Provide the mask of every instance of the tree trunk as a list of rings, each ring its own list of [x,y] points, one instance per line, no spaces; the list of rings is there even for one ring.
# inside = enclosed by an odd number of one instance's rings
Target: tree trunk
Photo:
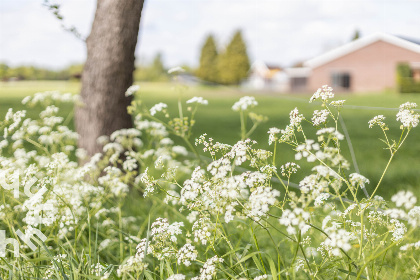
[[[137,42],[140,21],[144,0],[97,0],[97,7],[90,35],[87,39],[87,58],[82,76],[81,100],[84,104],[77,107],[75,117],[76,129],[80,136],[79,141],[79,147],[85,149],[89,156],[101,151],[102,147],[96,141],[99,136],[108,135],[119,129],[133,127],[131,116],[127,112],[127,107],[131,102],[131,97],[125,97],[125,91],[133,84],[134,54]]]

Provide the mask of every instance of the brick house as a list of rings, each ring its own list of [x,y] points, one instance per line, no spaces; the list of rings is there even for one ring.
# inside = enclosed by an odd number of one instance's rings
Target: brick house
[[[420,63],[420,43],[387,34],[379,33],[373,35],[364,37],[332,50],[319,56],[304,62],[299,75],[295,77],[293,74],[289,76],[291,91],[314,91],[322,85],[326,84],[330,85],[337,91],[352,91],[356,92],[377,91],[396,88],[396,69],[398,64],[403,62],[412,65],[414,75],[420,75],[418,71]],[[295,89],[294,84],[300,85]],[[302,77],[302,73],[307,73],[303,76]]]

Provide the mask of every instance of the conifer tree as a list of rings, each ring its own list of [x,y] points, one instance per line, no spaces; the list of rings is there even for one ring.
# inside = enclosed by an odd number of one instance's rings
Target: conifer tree
[[[357,29],[356,29],[353,35],[352,40],[352,41],[356,40],[360,38],[360,31]]]
[[[216,83],[214,82],[218,82],[218,69],[217,62],[218,54],[216,44],[213,36],[210,34],[207,38],[201,50],[200,63],[199,69],[197,71],[197,76],[205,81]]]
[[[242,37],[242,33],[239,29],[234,35],[231,41],[226,48],[225,52],[219,56],[218,66],[219,70],[219,79],[221,83],[226,84],[239,84],[239,82],[248,76],[248,72],[250,67],[249,57],[248,57],[246,45]]]

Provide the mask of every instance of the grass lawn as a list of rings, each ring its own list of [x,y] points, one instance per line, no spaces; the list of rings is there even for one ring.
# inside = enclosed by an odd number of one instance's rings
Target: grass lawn
[[[198,86],[187,89],[183,96],[186,100],[193,96],[201,96],[209,100],[209,105],[200,108],[196,116],[197,121],[193,137],[206,133],[217,141],[233,144],[240,138],[240,123],[238,113],[231,111],[231,107],[242,95],[251,95],[255,96],[260,105],[254,109],[256,113],[268,116],[269,120],[258,128],[251,137],[258,141],[258,147],[270,149],[267,142],[268,137],[267,132],[270,127],[284,128],[289,120],[288,113],[296,107],[309,119],[312,115],[313,110],[320,109],[319,103],[312,104],[308,103],[310,95],[296,94],[262,94],[250,92],[243,92],[236,88],[224,87],[210,87]],[[401,94],[389,93],[349,94],[338,95],[337,99],[346,99],[347,106],[343,111],[342,115],[354,148],[357,161],[361,173],[371,180],[370,188],[374,187],[380,177],[389,157],[389,152],[383,149],[385,145],[378,139],[383,136],[379,128],[369,129],[367,122],[374,116],[380,114],[386,116],[392,138],[397,139],[400,134],[399,124],[395,118],[399,105],[408,101],[420,103],[420,94]],[[379,193],[387,199],[399,189],[410,189],[420,195],[420,127],[411,132],[404,146],[397,154],[392,163],[389,171],[384,179],[383,186]],[[22,82],[0,83],[0,116],[3,117],[8,108],[23,109],[20,100],[25,96],[37,92],[49,90],[78,93],[81,85],[77,82],[55,82]],[[143,100],[149,107],[159,102],[167,103],[172,116],[176,117],[178,94],[172,88],[173,84],[149,83],[142,83],[138,98]],[[280,146],[277,157],[279,165],[293,159],[293,155],[287,146]],[[27,113],[34,117],[40,112],[35,109]],[[63,108],[63,115],[71,112],[72,108]],[[347,144],[343,144],[344,153],[348,154]]]

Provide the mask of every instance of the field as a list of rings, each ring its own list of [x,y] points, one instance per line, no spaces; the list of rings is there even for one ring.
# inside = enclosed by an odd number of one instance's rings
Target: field
[[[186,100],[193,96],[201,96],[209,100],[209,105],[201,107],[197,113],[197,121],[193,138],[205,133],[217,141],[233,144],[240,138],[239,123],[239,115],[231,110],[231,106],[243,95],[250,95],[255,96],[260,105],[255,108],[256,113],[266,115],[269,119],[257,129],[251,137],[258,141],[258,147],[269,149],[267,141],[268,137],[267,130],[272,127],[284,128],[289,120],[288,113],[296,107],[309,119],[314,109],[320,109],[319,103],[312,104],[308,102],[310,95],[296,94],[263,94],[252,92],[243,92],[236,88],[194,86],[189,88],[182,94],[182,98]],[[383,93],[363,93],[338,95],[336,99],[343,99],[347,100],[342,116],[354,149],[357,163],[361,173],[370,179],[370,188],[376,185],[388,160],[389,152],[383,149],[385,145],[378,139],[383,136],[378,128],[369,129],[367,123],[374,116],[381,114],[386,116],[392,138],[398,139],[400,132],[399,125],[395,119],[398,106],[403,103],[408,101],[420,104],[420,95],[401,95],[390,92]],[[383,189],[378,192],[387,199],[399,189],[408,189],[420,195],[420,128],[412,131],[403,147],[398,153],[392,162],[391,167],[384,179]],[[77,93],[81,85],[77,82],[12,82],[0,84],[0,117],[4,116],[8,108],[23,109],[20,100],[27,95],[48,90]],[[141,85],[137,98],[145,102],[149,107],[159,102],[168,103],[169,111],[174,116],[177,108],[178,93],[173,90],[173,84],[145,83]],[[287,147],[279,147],[278,166],[293,159],[293,155]],[[71,114],[73,108],[61,108],[64,115]],[[39,111],[35,108],[27,114],[35,117]],[[351,159],[345,143],[345,151],[349,160]]]

